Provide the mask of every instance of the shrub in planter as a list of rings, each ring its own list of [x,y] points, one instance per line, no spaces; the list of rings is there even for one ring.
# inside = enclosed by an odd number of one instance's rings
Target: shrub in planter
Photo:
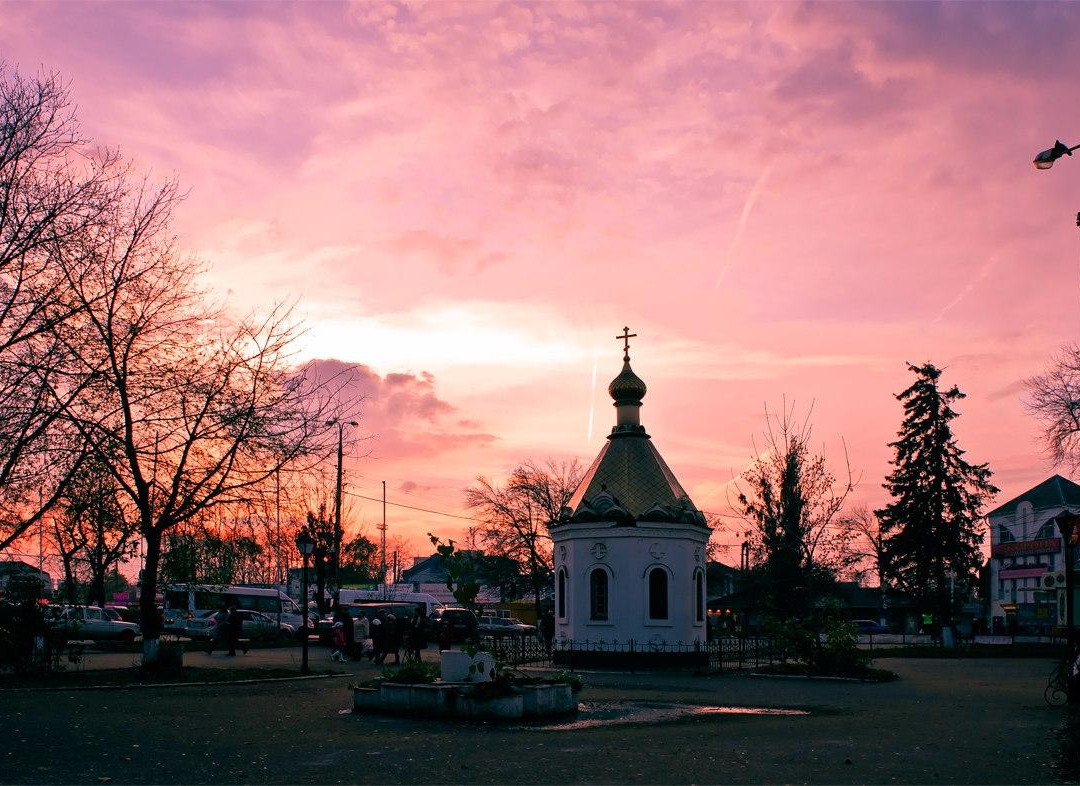
[[[385,669],[381,680],[386,683],[407,684],[432,684],[440,675],[440,669],[436,666],[420,662],[408,662],[399,667]]]

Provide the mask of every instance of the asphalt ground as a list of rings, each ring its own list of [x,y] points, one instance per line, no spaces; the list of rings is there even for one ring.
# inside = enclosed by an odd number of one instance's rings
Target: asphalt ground
[[[583,673],[582,702],[619,707],[628,702],[806,709],[806,716],[717,715],[672,722],[555,731],[496,723],[471,723],[361,715],[351,712],[350,682],[379,671],[367,662],[343,667],[354,674],[313,681],[195,687],[0,693],[0,783],[1003,783],[1076,782],[1075,744],[1062,737],[1066,710],[1046,706],[1041,695],[1053,662],[1042,659],[896,659],[877,663],[900,673],[900,681],[883,684],[756,678],[744,674],[703,677],[680,674]],[[255,650],[236,658],[214,655],[207,662],[251,668],[257,658],[286,659],[299,650]],[[312,647],[313,662],[329,664],[324,647]]]

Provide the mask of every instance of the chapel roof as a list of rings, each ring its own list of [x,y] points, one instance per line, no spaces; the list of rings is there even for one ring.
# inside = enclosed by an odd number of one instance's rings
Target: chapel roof
[[[634,418],[626,419],[625,407],[639,408],[646,389],[645,383],[631,370],[627,346],[624,351],[623,369],[609,387],[609,392],[621,414],[606,443],[586,473],[581,483],[563,511],[559,522],[579,522],[602,521],[631,526],[637,521],[655,523],[688,523],[704,527],[708,524],[662,457],[643,427]]]

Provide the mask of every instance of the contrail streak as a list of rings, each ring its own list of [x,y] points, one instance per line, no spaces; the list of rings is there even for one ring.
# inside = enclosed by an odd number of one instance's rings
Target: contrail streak
[[[751,189],[745,201],[737,224],[735,233],[725,253],[721,264],[720,273],[717,284],[721,284],[731,264],[740,242],[752,210],[766,183],[771,173],[773,167],[770,163],[762,172]]]

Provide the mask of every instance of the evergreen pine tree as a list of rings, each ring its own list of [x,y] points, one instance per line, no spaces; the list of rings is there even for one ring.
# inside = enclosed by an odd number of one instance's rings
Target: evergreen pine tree
[[[928,363],[920,367],[908,364],[917,381],[896,396],[904,405],[904,417],[897,441],[889,444],[895,450],[894,469],[883,484],[894,500],[876,513],[880,519],[890,583],[912,595],[921,611],[933,612],[938,623],[950,626],[953,616],[953,586],[962,593],[975,581],[982,560],[979,548],[983,536],[977,527],[983,506],[999,491],[989,481],[992,473],[986,464],[973,465],[964,460],[964,451],[957,446],[950,423],[958,414],[951,405],[966,396],[955,386],[942,392],[937,386],[942,371]]]

